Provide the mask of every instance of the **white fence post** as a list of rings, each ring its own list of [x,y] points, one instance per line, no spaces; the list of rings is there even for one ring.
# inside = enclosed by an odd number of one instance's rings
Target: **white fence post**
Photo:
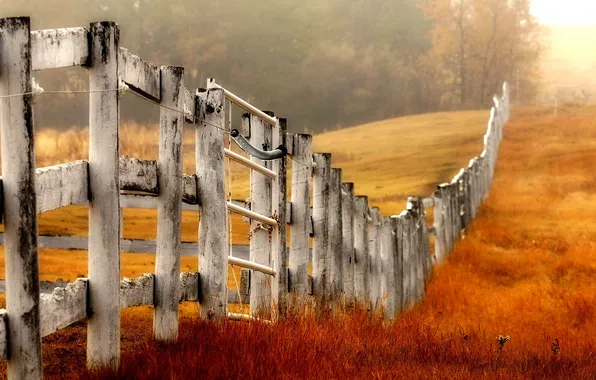
[[[268,217],[272,215],[272,180],[263,174],[251,170],[250,177],[250,210]],[[250,315],[259,315],[269,318],[271,303],[271,280],[269,276],[261,272],[253,271],[250,277],[251,281],[250,292]],[[271,266],[271,227],[264,226],[259,221],[251,220],[250,227],[250,260],[262,265]],[[247,113],[242,116],[244,125],[248,124],[250,129],[250,141],[253,146],[265,150],[270,150],[272,146],[272,127],[260,118]],[[264,161],[251,157],[251,161],[271,169],[271,161]]]
[[[311,182],[313,169],[312,140],[312,136],[307,134],[294,134],[293,139],[292,182],[291,188],[292,218],[290,226],[290,255],[289,259],[290,277],[289,279],[290,291],[299,297],[307,295],[308,287],[308,277],[309,245],[311,225],[310,197],[311,193]]]
[[[118,65],[119,41],[119,26],[112,22],[98,22],[90,24],[90,46],[89,95],[89,171],[90,193],[89,216],[89,247],[88,258],[90,316],[88,320],[87,353],[87,366],[116,369],[120,362],[120,226],[119,187],[119,88]]]
[[[344,294],[348,303],[352,303],[354,300],[354,219],[354,183],[342,183],[342,198],[341,202],[342,208],[342,246]]]
[[[354,203],[354,293],[357,302],[364,304],[367,300],[369,296],[369,260],[368,217],[368,198],[365,196],[356,196]]]
[[[331,293],[336,295],[343,292],[343,256],[342,235],[343,231],[342,220],[342,173],[341,169],[332,168],[330,178],[330,195],[329,228],[329,266],[330,274],[328,278],[328,288]]]
[[[179,67],[163,66],[161,70],[161,104],[167,107],[160,107],[159,151],[158,168],[158,215],[154,294],[154,335],[157,340],[164,341],[174,341],[178,335],[178,322],[179,296],[178,292],[180,265],[181,219],[182,193],[182,139],[184,123],[183,112],[183,92],[184,88],[183,79],[184,69]]]
[[[313,278],[313,295],[323,295],[328,291],[327,287],[328,279],[330,275],[329,250],[329,217],[331,154],[327,153],[313,153],[313,160],[315,165],[313,173],[313,242],[312,276]]]
[[[207,318],[227,318],[227,278],[228,270],[227,266],[228,246],[228,228],[227,205],[225,193],[224,134],[225,125],[224,118],[225,113],[224,106],[224,89],[211,87],[205,92],[199,93],[199,109],[198,113],[200,120],[196,127],[196,167],[198,180],[200,212],[199,235],[198,249],[199,253],[199,267],[201,291],[201,314]]]
[[[273,306],[277,308],[278,316],[285,316],[288,305],[288,259],[286,229],[286,205],[287,201],[286,188],[287,184],[286,177],[287,157],[283,157],[273,162],[273,169],[277,174],[277,180],[273,183],[272,199],[273,215],[276,215],[278,220],[278,227],[273,231],[272,244],[272,257],[273,267],[277,273],[276,277],[272,279],[272,298]],[[287,120],[281,117],[273,130],[272,147],[275,148],[284,147],[287,151],[286,142]]]
[[[40,326],[39,273],[37,237],[37,214],[36,210],[34,132],[32,102],[32,94],[30,22],[29,17],[0,19],[0,96],[16,96],[0,99],[2,172],[4,208],[6,284],[6,298],[8,314],[8,379],[42,379],[42,364]]]

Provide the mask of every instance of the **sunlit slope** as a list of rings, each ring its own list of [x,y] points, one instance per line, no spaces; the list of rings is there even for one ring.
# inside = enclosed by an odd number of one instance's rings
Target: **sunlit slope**
[[[439,183],[450,180],[460,167],[467,165],[470,159],[481,152],[489,115],[488,111],[472,111],[430,114],[392,119],[314,136],[314,151],[333,153],[332,165],[344,169],[344,181],[355,182],[357,194],[370,195],[370,205],[381,206],[384,214],[389,215],[404,210],[407,195],[430,195]],[[86,130],[70,131],[66,133],[50,130],[42,130],[37,137],[38,145],[36,151],[38,166],[50,165],[84,158],[88,155]],[[40,248],[40,277],[44,280],[70,280],[87,275],[87,252]],[[88,232],[88,211],[86,206],[72,206],[39,215],[39,234],[44,235],[71,235],[86,236]],[[122,154],[149,159],[157,159],[158,137],[156,128],[128,125],[121,135]],[[155,240],[157,228],[157,210],[124,209],[123,237],[130,239]],[[155,263],[153,255],[121,254],[121,275],[131,277],[154,271]],[[230,169],[233,178],[230,187],[233,199],[245,199],[249,194],[248,171],[235,163]],[[182,221],[182,241],[197,241],[199,219],[196,212],[184,211]],[[237,214],[232,217],[233,244],[248,244],[249,227]],[[192,172],[194,164],[194,143],[192,130],[187,130],[185,134],[184,159],[185,172]],[[182,257],[182,271],[196,271],[198,267],[197,257]],[[0,273],[4,272],[3,247],[0,247]],[[71,140],[68,150],[62,149],[58,141]]]
[[[483,137],[488,125],[489,111],[448,112],[402,117],[368,124],[318,135],[314,139],[314,150],[318,152],[332,152],[332,166],[343,168],[343,180],[355,183],[356,194],[370,196],[369,203],[381,207],[384,214],[397,213],[404,209],[406,197],[414,195],[428,196],[435,190],[437,184],[450,180],[461,167],[468,165],[470,159],[480,154],[483,148]]]

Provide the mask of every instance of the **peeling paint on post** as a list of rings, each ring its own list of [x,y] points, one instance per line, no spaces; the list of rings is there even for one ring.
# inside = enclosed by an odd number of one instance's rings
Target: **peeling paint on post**
[[[205,92],[199,93],[198,116],[200,120],[196,127],[196,164],[199,192],[200,215],[199,230],[199,267],[201,291],[201,314],[207,319],[227,317],[227,286],[228,226],[227,205],[225,193],[224,134],[224,90],[220,88],[210,88]]]
[[[182,139],[184,123],[183,114],[183,77],[184,69],[180,67],[164,66],[161,69],[161,105],[166,107],[160,107],[159,158],[157,163],[158,187],[158,213],[156,259],[155,268],[155,303],[153,323],[154,337],[160,341],[174,341],[178,335],[178,286],[180,274],[181,209],[182,201]]]
[[[32,109],[32,94],[0,99],[1,142],[5,237],[6,295],[8,318],[8,379],[42,379],[42,367],[40,324],[39,273],[38,258],[35,180],[34,131]],[[0,96],[28,93],[32,92],[30,24],[29,17],[0,19]]]
[[[113,22],[97,22],[90,25],[90,52],[89,89],[94,92],[89,93],[89,171],[90,193],[89,216],[89,292],[90,316],[88,320],[87,355],[87,365],[91,368],[118,368],[120,360],[120,237],[119,176],[119,127],[120,121],[118,88],[119,84],[118,71],[119,27]],[[96,90],[109,90],[103,92]]]
[[[278,227],[274,229],[272,239],[272,267],[276,270],[277,275],[271,279],[272,285],[272,306],[277,308],[278,317],[286,316],[288,304],[288,259],[286,229],[286,211],[287,197],[286,188],[287,184],[286,179],[287,156],[273,161],[273,169],[277,174],[277,178],[273,184],[272,201],[273,215],[277,215],[278,223]],[[272,147],[276,148],[281,146],[286,147],[286,138],[287,122],[285,118],[280,118],[273,130]]]
[[[310,206],[311,184],[313,168],[312,143],[312,136],[307,134],[295,134],[293,137],[293,148],[291,198],[292,216],[290,227],[289,281],[290,289],[296,296],[301,297],[307,295],[308,281],[309,245],[311,225],[311,213]]]
[[[363,303],[368,299],[369,291],[369,254],[368,249],[369,245],[368,236],[368,198],[364,196],[356,196],[354,204],[354,291],[357,302]]]
[[[270,318],[271,294],[271,276],[254,270],[251,274],[250,309],[250,315]],[[250,175],[250,201],[251,211],[268,217],[272,215],[272,180],[264,174],[251,170]],[[250,227],[250,261],[271,267],[271,233],[267,227],[257,220],[251,220]],[[243,114],[243,125],[249,125],[250,133],[250,141],[253,146],[263,150],[272,150],[272,127],[260,118],[250,114]],[[251,157],[252,161],[269,169],[273,166],[271,161],[264,161]]]
[[[342,244],[343,274],[343,287],[347,302],[351,304],[354,300],[354,183],[343,183],[341,191],[342,201],[341,199],[342,211]]]
[[[342,182],[342,173],[341,169],[331,168],[330,183],[329,230],[329,272],[327,288],[331,294],[337,295],[343,291],[343,275],[342,234],[343,230],[342,223]]]
[[[313,153],[313,159],[314,163],[313,180],[313,226],[314,230],[313,243],[313,260],[312,264],[313,292],[314,295],[324,295],[328,290],[326,286],[330,275],[330,263],[328,259],[329,253],[329,216],[331,153]]]

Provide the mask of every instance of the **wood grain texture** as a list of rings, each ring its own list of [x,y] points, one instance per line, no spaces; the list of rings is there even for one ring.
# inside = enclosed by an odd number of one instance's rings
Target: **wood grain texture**
[[[78,27],[76,28],[68,28],[44,30],[40,30],[31,32],[31,51],[32,71],[60,68],[83,65],[86,64],[89,58],[89,47],[88,40],[89,28]]]
[[[3,196],[4,201],[5,257],[7,287],[6,300],[10,321],[8,333],[8,379],[42,379],[42,366],[40,324],[39,279],[37,236],[37,222],[35,174],[34,135],[32,95],[6,97],[0,100],[0,111]],[[28,17],[0,19],[0,96],[28,93],[32,91],[32,73],[30,27],[30,21]]]

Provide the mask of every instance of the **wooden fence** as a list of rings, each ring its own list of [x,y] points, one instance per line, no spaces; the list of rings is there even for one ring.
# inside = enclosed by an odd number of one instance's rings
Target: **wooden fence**
[[[400,215],[384,216],[362,196],[354,196],[354,184],[342,182],[342,169],[332,168],[331,153],[313,153],[311,135],[286,133],[286,120],[262,111],[210,80],[205,88],[191,92],[185,87],[183,67],[155,66],[119,47],[119,27],[113,22],[92,23],[90,27],[31,31],[28,17],[0,19],[0,97],[2,168],[0,211],[4,224],[7,310],[0,310],[0,356],[7,358],[9,379],[42,378],[41,338],[86,317],[88,321],[87,366],[118,368],[120,359],[120,308],[154,304],[154,335],[157,340],[173,341],[178,335],[178,302],[198,301],[203,318],[233,318],[251,320],[252,316],[228,313],[227,264],[245,267],[246,295],[252,315],[275,320],[285,315],[292,300],[323,296],[359,302],[382,308],[389,319],[422,299],[434,265],[442,262],[476,214],[491,185],[504,123],[509,119],[509,89],[505,83],[502,97],[495,99],[484,141],[484,150],[448,183],[439,185],[435,194],[427,198],[411,197]],[[43,90],[33,81],[33,71],[81,65],[89,71],[89,159],[45,168],[35,168],[32,101]],[[159,158],[155,161],[119,156],[120,92],[129,91],[160,105]],[[145,243],[142,249],[156,252],[155,273],[120,281],[120,250],[132,250],[138,242],[121,239],[121,209],[125,207],[155,208],[159,211],[157,241]],[[46,244],[62,248],[88,248],[88,277],[55,289],[51,294],[40,293],[38,247]],[[37,214],[76,204],[89,204],[89,238],[37,236]],[[240,131],[254,146],[270,151],[275,148],[288,154],[276,160],[248,159],[225,148],[224,136],[230,132],[232,103],[246,110]],[[251,193],[249,206],[225,199],[225,159],[233,160],[251,168]],[[248,259],[229,255],[228,212],[236,212],[250,219],[251,235]],[[194,124],[196,131],[196,173],[182,174],[182,129],[185,122]],[[184,208],[201,213],[197,244],[181,243],[181,213]],[[180,273],[180,251],[194,252],[200,264],[198,273]],[[286,159],[292,160],[291,201],[286,200]],[[427,228],[426,214],[434,206],[434,225]],[[434,235],[434,254],[430,252],[429,235]],[[289,248],[285,230],[289,227]]]

